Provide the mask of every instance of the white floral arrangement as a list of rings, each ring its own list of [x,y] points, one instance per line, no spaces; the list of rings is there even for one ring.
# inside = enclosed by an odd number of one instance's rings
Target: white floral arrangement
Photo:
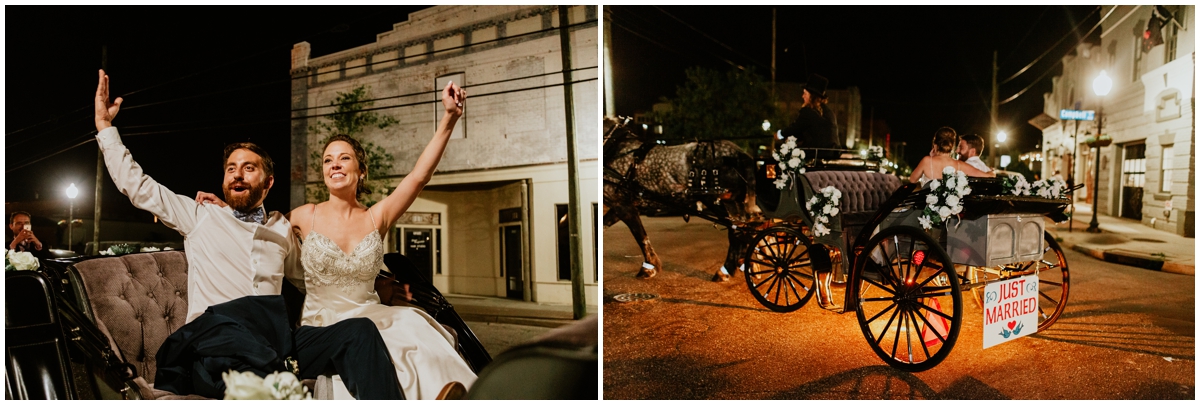
[[[1066,188],[1065,182],[1060,178],[1056,176],[1048,179],[1035,181],[1032,185],[1033,194],[1043,198],[1058,199],[1062,197]]]
[[[788,136],[778,152],[773,152],[773,157],[777,162],[777,175],[774,183],[777,188],[782,190],[788,186],[791,179],[795,176],[805,172],[804,166],[805,153],[797,147],[797,139],[793,136]]]
[[[293,373],[286,371],[276,372],[263,378],[250,371],[240,372],[231,370],[221,374],[226,386],[224,399],[229,400],[312,400],[311,394]]]
[[[831,185],[822,189],[806,202],[806,209],[812,215],[814,220],[813,231],[814,235],[818,237],[829,234],[831,231],[826,224],[830,223],[830,217],[838,215],[841,191]]]
[[[154,247],[142,247],[140,251],[141,252],[157,252],[161,250],[160,248]]]
[[[1006,194],[1011,194],[1015,196],[1026,196],[1031,195],[1032,187],[1027,181],[1024,176],[1017,174],[1013,174],[1002,180],[1002,192]]]
[[[964,197],[970,194],[971,189],[968,185],[966,174],[961,171],[956,170],[952,167],[946,167],[943,171],[943,177],[941,181],[934,179],[928,183],[930,191],[926,198],[926,206],[918,221],[924,229],[928,230],[935,226],[939,226],[950,217],[962,213]]]
[[[18,252],[5,249],[3,254],[5,258],[5,271],[22,270],[26,271],[31,270],[37,270],[40,266],[39,260],[29,252]]]

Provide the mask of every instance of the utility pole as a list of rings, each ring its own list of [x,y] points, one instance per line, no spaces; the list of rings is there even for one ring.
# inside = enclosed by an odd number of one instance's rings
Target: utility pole
[[[605,79],[604,83],[605,107],[605,116],[616,117],[615,106],[615,101],[613,88],[612,53],[612,39],[611,30],[612,22],[611,11],[607,5],[603,6],[604,28],[604,50],[605,54],[604,61],[604,69]]]
[[[100,235],[101,208],[104,173],[106,172],[103,158],[103,154],[97,142],[96,176],[96,180],[94,184],[95,193],[94,206],[93,233],[93,247],[91,251],[84,250],[84,254],[99,255]],[[107,49],[106,45],[102,45],[102,59],[101,64],[103,69],[107,72]]]
[[[772,91],[774,94],[774,90],[776,78],[776,37],[777,39],[776,31],[777,9],[773,7],[772,10],[772,40],[771,71]]]
[[[991,95],[991,107],[990,111],[991,125],[991,137],[988,138],[993,140],[994,145],[998,143],[995,137],[998,131],[997,122],[998,124],[998,86],[997,82],[998,66],[998,53],[995,49],[993,52],[993,59],[991,79],[992,88]],[[994,146],[992,156],[992,167],[999,167],[999,151]]]
[[[582,266],[582,252],[580,235],[582,208],[579,196],[579,179],[578,160],[576,156],[576,141],[574,125],[573,96],[571,66],[568,7],[560,5],[558,9],[560,32],[564,94],[565,126],[567,138],[568,184],[569,200],[568,215],[569,249],[571,260],[572,299],[574,319],[581,319],[587,315],[586,308],[586,294],[584,288],[584,280]]]

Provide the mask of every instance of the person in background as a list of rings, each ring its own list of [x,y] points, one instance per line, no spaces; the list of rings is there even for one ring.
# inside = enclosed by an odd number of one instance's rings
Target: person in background
[[[984,150],[985,146],[983,140],[980,136],[973,134],[960,136],[957,152],[959,156],[958,159],[985,173],[989,173],[993,170],[987,166],[979,157]]]
[[[22,211],[18,211],[10,214],[9,224],[9,228],[12,232],[13,236],[12,240],[7,244],[7,249],[19,252],[32,252],[36,253],[42,251],[44,246],[31,230],[31,217],[29,213]]]
[[[839,149],[843,148],[837,133],[837,126],[833,112],[827,105],[828,99],[826,91],[828,86],[828,79],[814,73],[808,78],[803,91],[803,97],[804,103],[793,122],[787,127],[777,132],[777,141],[783,141],[790,137],[794,137],[798,146],[803,149]],[[810,154],[808,158],[817,157],[828,159],[837,158],[840,152],[832,151],[822,151],[818,154]]]

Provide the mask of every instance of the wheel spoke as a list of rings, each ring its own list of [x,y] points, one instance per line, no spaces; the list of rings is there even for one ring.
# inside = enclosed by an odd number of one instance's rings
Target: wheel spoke
[[[774,273],[775,271],[773,268],[774,266],[770,264],[764,263],[758,263],[765,266],[769,266],[772,267],[765,270],[754,272],[756,271],[752,271],[751,270],[750,275],[757,275],[767,273]]]
[[[897,308],[892,314],[888,321],[880,332],[879,336],[876,338],[875,345],[879,346],[896,317],[899,312],[899,308]],[[897,306],[893,305],[889,306],[888,309],[892,308]],[[887,309],[879,313],[881,314],[887,312]],[[872,318],[879,317],[877,315]],[[894,348],[892,354],[894,355]]]
[[[770,276],[766,279],[762,280],[758,283],[753,286],[756,291],[765,284],[771,280],[776,278],[778,274],[772,271]]]
[[[769,297],[771,291],[777,283],[779,279],[778,275],[773,275],[771,279],[771,281],[763,295],[764,298]]]
[[[893,290],[891,289],[890,288],[878,283],[873,280],[866,278],[864,278],[861,280],[876,286],[886,292],[893,295],[893,296],[898,294]],[[887,298],[890,299],[892,298]]]
[[[940,311],[926,305],[918,299],[915,303],[920,306],[927,311],[938,315],[946,319],[953,319],[953,317]]]
[[[925,343],[924,334],[921,329],[917,324],[917,319],[921,318],[926,326],[927,327],[935,332],[935,336],[937,335],[936,330],[920,313],[919,311],[911,311],[910,316],[914,329],[918,335],[918,345],[922,348],[925,355],[925,359],[927,360],[932,357],[929,352],[928,347]]]
[[[1060,288],[1063,284],[1061,283],[1043,280],[1039,280],[1039,283],[1049,284],[1055,286],[1059,286]]]
[[[953,292],[949,291],[937,293],[927,293],[915,295],[912,297],[917,298],[935,298],[945,296],[951,296]]]
[[[798,301],[802,296],[795,287],[791,279],[787,279],[788,285],[792,292],[797,297]],[[802,288],[804,288],[802,283]],[[805,288],[807,293],[807,288]]]
[[[885,313],[886,313],[893,308],[897,306],[894,302],[877,314],[866,321],[867,325],[874,321],[878,318]]]
[[[1039,290],[1039,295],[1040,295],[1047,300],[1053,303],[1055,307],[1057,307],[1059,303],[1058,301],[1051,297],[1047,294],[1040,291]]]
[[[921,318],[924,323],[929,326],[930,329],[937,338],[945,345],[946,338],[942,336],[932,324],[925,316],[921,315],[918,310],[917,316]],[[944,317],[943,317],[943,319],[949,319]],[[922,339],[923,341],[923,336]]]
[[[803,288],[807,291],[806,292],[810,290],[808,286],[804,283],[804,280],[801,280],[797,274],[792,273],[788,273],[786,276],[789,280],[793,280]],[[796,295],[799,295],[798,291]]]

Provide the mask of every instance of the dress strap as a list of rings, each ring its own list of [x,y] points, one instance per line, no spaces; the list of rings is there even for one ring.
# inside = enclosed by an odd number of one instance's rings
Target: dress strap
[[[312,218],[312,223],[310,226],[310,233],[314,231],[315,231],[315,211],[317,204],[313,204],[313,208],[311,213],[309,214]]]
[[[369,207],[367,210],[367,211],[370,216],[372,223],[374,229],[378,229],[377,225],[372,212],[371,211]]]

